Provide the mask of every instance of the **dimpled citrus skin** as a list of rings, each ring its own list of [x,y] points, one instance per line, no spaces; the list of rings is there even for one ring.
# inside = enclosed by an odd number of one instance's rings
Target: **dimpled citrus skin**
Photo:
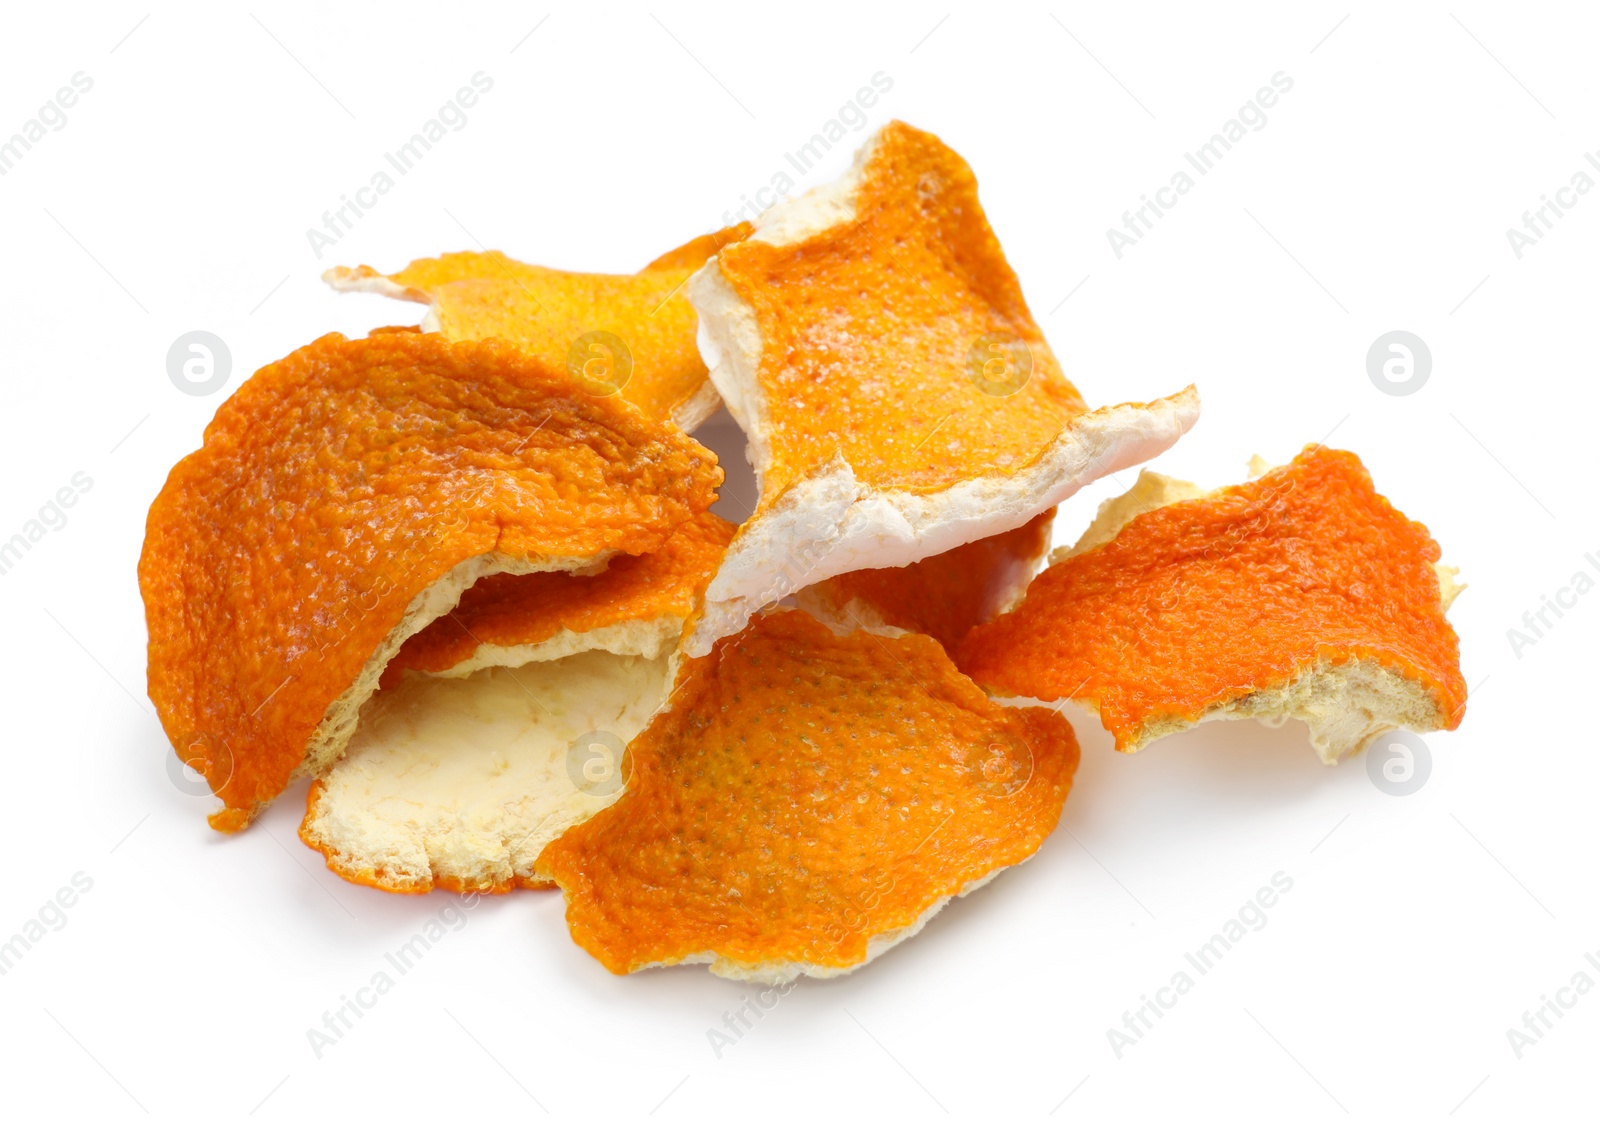
[[[952,651],[972,627],[993,617],[997,597],[1020,570],[1031,566],[1047,552],[1054,507],[1012,530],[969,543],[900,568],[870,569],[843,574],[817,585],[829,601],[841,608],[855,598],[871,607],[887,625],[931,636]]]
[[[1408,519],[1374,491],[1370,476],[1354,454],[1312,446],[1289,463],[1251,482],[1153,510],[1134,518],[1109,542],[1049,567],[1035,580],[1019,608],[970,633],[958,652],[958,665],[982,685],[1006,694],[1094,701],[1120,749],[1137,745],[1147,723],[1170,718],[1193,721],[1213,706],[1286,682],[1320,663],[1374,660],[1426,686],[1435,697],[1446,728],[1457,728],[1465,709],[1466,689],[1460,672],[1458,638],[1441,610],[1439,581],[1433,567],[1441,553],[1424,526]]]
[[[1086,405],[1066,379],[1021,296],[1022,292],[978,201],[976,181],[967,163],[935,137],[897,122],[886,127],[869,158],[855,199],[856,219],[787,246],[748,240],[728,246],[718,257],[719,270],[736,293],[753,307],[763,341],[758,376],[770,423],[771,464],[763,479],[763,506],[838,453],[867,485],[931,493],[972,477],[1010,474],[1034,461]],[[988,395],[974,378],[987,351],[974,369],[972,352],[980,337],[991,334],[1025,343],[1033,358],[1031,380],[1010,395]]]
[[[846,969],[866,959],[868,937],[912,924],[939,899],[1033,853],[1058,820],[1079,753],[1070,725],[1051,710],[999,707],[956,671],[936,642],[923,636],[881,637],[860,631],[840,638],[801,611],[768,614],[681,668],[672,704],[629,747],[631,773],[622,799],[545,847],[535,871],[553,877],[568,895],[567,917],[574,939],[616,974],[708,952],[746,967],[795,961]]]
[[[696,347],[696,315],[683,294],[683,282],[723,246],[744,237],[748,224],[701,236],[665,254],[634,275],[609,275],[563,271],[521,263],[497,251],[453,253],[413,262],[387,278],[435,306],[439,330],[452,340],[502,339],[518,345],[557,368],[565,368],[574,340],[594,330],[610,332],[623,341],[632,357],[632,372],[619,394],[657,419],[666,419],[705,385],[708,373]],[[365,266],[356,273],[375,274]]]
[[[624,622],[670,615],[687,619],[693,610],[695,598],[712,576],[733,534],[734,525],[707,511],[680,526],[659,550],[642,555],[613,557],[603,573],[583,577],[561,573],[501,574],[483,577],[464,593],[456,608],[407,640],[385,670],[382,684],[388,688],[407,670],[434,672],[446,670],[469,658],[480,645],[517,646],[542,642],[564,629],[580,633]]]
[[[722,474],[709,450],[624,403],[590,397],[567,378],[502,343],[452,344],[435,334],[387,333],[353,341],[333,333],[258,371],[216,412],[201,449],[179,462],[150,510],[139,573],[149,632],[149,691],[170,740],[227,804],[211,825],[236,831],[285,786],[304,757],[307,740],[417,594],[464,560],[491,552],[515,558],[592,559],[611,552],[642,553],[658,549],[677,525],[709,507]]]

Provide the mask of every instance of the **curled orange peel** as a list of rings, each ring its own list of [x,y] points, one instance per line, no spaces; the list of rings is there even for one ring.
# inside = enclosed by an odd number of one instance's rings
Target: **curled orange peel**
[[[680,525],[660,549],[637,556],[617,556],[598,574],[535,573],[487,575],[465,591],[457,607],[407,640],[383,672],[380,691],[366,706],[344,757],[311,785],[299,837],[323,855],[329,868],[348,880],[391,892],[418,893],[440,888],[463,892],[502,893],[516,887],[548,887],[532,873],[539,851],[563,829],[605,807],[621,788],[620,763],[612,763],[666,696],[682,629],[732,533],[731,524],[707,512]]]
[[[708,450],[621,400],[590,397],[558,371],[503,342],[453,343],[433,334],[384,333],[354,341],[333,333],[258,371],[217,411],[202,447],[176,465],[150,511],[138,573],[149,632],[149,692],[178,756],[203,775],[225,806],[209,819],[218,830],[240,830],[295,777],[317,774],[338,758],[384,666],[405,639],[448,609],[471,582],[488,573],[595,570],[616,554],[650,553],[711,503],[721,474]]]
[[[553,659],[582,649],[601,648],[653,657],[677,645],[682,627],[731,538],[734,526],[708,511],[678,527],[660,549],[642,555],[613,557],[604,571],[589,576],[552,573],[488,575],[466,590],[456,607],[407,640],[385,670],[381,684],[388,689],[408,671],[463,676],[483,667]],[[627,639],[607,646],[605,632],[625,630]]]
[[[1458,727],[1467,703],[1456,634],[1444,613],[1457,588],[1428,531],[1380,496],[1357,456],[1313,445],[1287,464],[1246,483],[1210,492],[1147,472],[1130,493],[1107,503],[1085,538],[1038,576],[1017,609],[971,631],[956,654],[960,668],[991,691],[1052,701],[1069,697],[1095,709],[1124,752],[1205,720],[1244,717],[1305,720],[1321,758],[1331,764],[1397,727],[1421,732]]]

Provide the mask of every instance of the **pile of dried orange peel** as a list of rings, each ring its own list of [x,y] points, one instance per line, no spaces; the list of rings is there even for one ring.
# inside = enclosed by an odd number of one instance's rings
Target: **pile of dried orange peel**
[[[561,888],[572,937],[612,972],[703,962],[719,975],[770,982],[848,972],[918,931],[941,906],[1034,854],[1058,822],[1080,754],[1063,703],[1093,708],[1124,752],[1211,718],[1300,719],[1330,764],[1394,729],[1455,729],[1467,696],[1446,608],[1459,589],[1426,529],[1388,504],[1354,455],[1320,446],[1215,492],[1147,472],[1044,568],[1056,505],[1090,482],[1166,451],[1198,418],[1196,392],[1091,409],[1061,371],[984,216],[971,169],[936,137],[895,122],[874,135],[842,179],[772,208],[756,223],[698,238],[624,277],[530,267],[496,252],[448,254],[385,276],[367,267],[329,271],[330,284],[427,304],[421,327],[381,329],[358,341],[331,334],[258,371],[225,404],[151,506],[139,574],[149,629],[149,692],[177,754],[222,800],[211,826],[237,832],[298,779],[311,780],[301,835],[344,879],[397,893]],[[723,478],[716,456],[690,436],[721,404],[743,431],[760,498],[737,527],[710,512]]]

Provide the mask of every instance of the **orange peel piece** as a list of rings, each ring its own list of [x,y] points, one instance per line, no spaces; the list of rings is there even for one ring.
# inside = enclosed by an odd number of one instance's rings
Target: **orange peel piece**
[[[386,333],[353,341],[333,333],[260,370],[216,412],[201,449],[178,462],[151,508],[138,572],[149,631],[149,691],[166,732],[183,760],[202,773],[225,806],[209,818],[217,830],[240,830],[294,778],[318,774],[339,757],[384,666],[406,638],[449,609],[474,580],[489,573],[594,570],[615,554],[654,552],[683,523],[709,507],[721,475],[711,454],[672,426],[652,420],[627,403],[590,397],[561,373],[503,342],[452,343],[432,334]]]
[[[407,670],[460,678],[488,666],[520,666],[533,661],[549,661],[592,648],[653,658],[677,646],[684,624],[731,539],[735,526],[707,511],[676,529],[660,550],[637,556],[614,557],[603,572],[587,576],[552,573],[488,575],[465,591],[456,608],[407,640],[384,671],[382,687],[393,687]]]
[[[720,402],[695,345],[696,316],[681,291],[687,278],[723,246],[746,235],[748,223],[697,238],[659,257],[635,275],[614,275],[563,271],[519,262],[498,251],[453,253],[415,261],[394,274],[384,275],[368,266],[336,267],[324,273],[324,280],[336,290],[373,292],[430,306],[421,327],[458,341],[498,338],[522,347],[550,365],[566,369],[594,395],[620,395],[657,419],[668,419],[690,432],[716,411]]]
[[[680,669],[671,702],[630,745],[631,771],[622,799],[552,842],[538,866],[564,889],[572,937],[614,974],[679,963],[708,963],[717,975],[766,982],[845,974],[918,931],[940,907],[1032,855],[1058,820],[1079,755],[1070,725],[1051,709],[999,706],[956,670],[935,640],[921,635],[836,634],[800,610],[768,613]]]
[[[863,627],[870,629],[890,627],[931,636],[952,653],[971,628],[1012,607],[1020,599],[1048,553],[1055,510],[1051,508],[1015,529],[978,540],[899,568],[862,570],[834,577],[798,592],[793,603],[836,628]]]
[[[1311,445],[1292,461],[1244,484],[1209,492],[1146,471],[1131,492],[1107,503],[1091,529],[1033,582],[1019,607],[970,633],[957,654],[960,668],[992,691],[1046,700],[1069,698],[1095,709],[1122,751],[1134,751],[1158,737],[1213,719],[1304,720],[1316,751],[1330,765],[1397,727],[1422,732],[1458,727],[1467,702],[1457,637],[1444,612],[1459,589],[1425,526],[1408,519],[1377,492],[1360,460],[1352,453]]]
[[[516,888],[549,887],[534,871],[539,852],[561,832],[606,808],[621,791],[624,748],[661,704],[671,684],[672,656],[621,654],[597,647],[516,667],[490,665],[458,678],[412,673],[367,701],[344,756],[312,783],[299,833],[303,842],[323,855],[329,869],[351,882],[395,893],[424,893],[434,889],[497,894]]]
[[[714,639],[735,632],[758,609],[813,583],[855,570],[896,567],[1020,525],[1098,477],[1160,454],[1192,426],[1200,406],[1192,387],[1163,400],[1090,410],[1063,373],[1031,313],[978,200],[975,176],[963,160],[934,136],[897,122],[885,127],[858,153],[853,167],[840,181],[770,209],[747,239],[727,246],[688,282],[688,296],[700,316],[700,345],[722,399],[745,432],[762,493],[755,512],[735,537],[687,649],[704,655]]]
[[[299,836],[345,879],[392,892],[419,893],[435,888],[488,893],[550,884],[533,874],[539,852],[561,832],[607,806],[621,792],[621,753],[666,696],[683,627],[732,534],[732,525],[707,512],[679,526],[661,549],[641,556],[613,557],[604,572],[586,576],[552,573],[491,575],[466,590],[456,608],[407,640],[384,671],[381,690],[367,704],[343,758],[312,784]]]

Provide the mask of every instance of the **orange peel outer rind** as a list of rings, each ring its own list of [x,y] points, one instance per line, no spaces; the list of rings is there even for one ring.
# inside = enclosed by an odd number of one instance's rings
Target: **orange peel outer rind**
[[[698,596],[714,571],[733,534],[734,525],[707,511],[678,527],[659,550],[642,555],[614,557],[603,572],[586,576],[561,573],[501,574],[485,576],[465,591],[456,608],[407,640],[384,671],[382,686],[391,687],[406,670],[433,673],[448,670],[471,657],[481,644],[510,647],[540,643],[564,630],[582,633],[633,620],[643,620],[665,615],[688,620]]]
[[[1249,482],[1134,516],[1111,541],[1050,566],[1034,581],[1019,608],[970,633],[956,656],[963,671],[990,690],[1045,700],[1070,698],[1095,704],[1118,749],[1136,748],[1153,722],[1198,721],[1211,708],[1287,682],[1316,667],[1370,659],[1427,688],[1436,702],[1442,728],[1455,729],[1463,717],[1467,693],[1459,667],[1459,639],[1441,609],[1437,545],[1422,524],[1408,519],[1377,492],[1359,458],[1350,453],[1311,445],[1290,463]]]
[[[869,940],[916,926],[928,911],[999,869],[1029,858],[1058,820],[1079,753],[1070,725],[1050,709],[1000,707],[956,671],[937,643],[926,636],[837,635],[801,611],[781,611],[755,619],[741,634],[720,640],[706,657],[685,661],[670,704],[629,747],[633,773],[620,800],[546,846],[535,869],[562,886],[572,937],[614,974],[691,960],[756,977],[838,973],[870,959]]]
[[[748,223],[697,238],[663,255],[634,275],[614,275],[565,271],[521,263],[498,251],[453,253],[416,261],[387,277],[366,266],[332,273],[347,279],[387,278],[410,299],[432,304],[438,331],[453,341],[501,339],[517,345],[556,368],[565,368],[576,340],[599,330],[619,337],[629,353],[630,373],[617,393],[657,419],[670,419],[707,387],[707,372],[696,345],[696,315],[683,294],[683,282],[722,247],[747,235]]]
[[[771,463],[763,475],[763,507],[839,454],[868,486],[922,492],[939,491],[971,478],[1011,473],[1033,462],[1086,405],[1066,378],[1026,305],[1021,289],[979,202],[976,178],[964,159],[934,136],[896,121],[883,129],[868,158],[855,197],[856,220],[784,246],[749,238],[724,248],[716,261],[725,282],[754,309],[763,344],[758,373],[770,429]],[[984,341],[1021,343],[1032,368],[1024,384],[1006,394],[988,394],[979,380],[989,362],[1005,367],[1006,357],[984,348]]]
[[[354,341],[332,333],[257,372],[221,407],[205,433],[204,446],[177,464],[150,510],[138,574],[149,628],[149,694],[180,757],[204,775],[226,808],[210,817],[217,830],[239,830],[294,777],[313,733],[417,595],[463,561],[489,553],[516,559],[593,560],[658,550],[675,527],[709,507],[721,475],[709,450],[622,402],[591,398],[560,373],[499,342],[452,344],[433,334],[387,333]]]
[[[1051,525],[1056,511],[1052,507],[1016,528],[898,568],[869,569],[843,574],[814,585],[801,597],[820,600],[836,615],[848,615],[853,601],[865,606],[885,625],[933,637],[952,652],[972,627],[992,619],[1011,589],[1025,587],[1032,570],[1048,551]]]
[[[725,247],[746,238],[754,227],[748,222],[742,222],[697,237],[657,257],[644,267],[644,271],[670,270],[692,272],[705,265],[708,260],[714,257]]]

